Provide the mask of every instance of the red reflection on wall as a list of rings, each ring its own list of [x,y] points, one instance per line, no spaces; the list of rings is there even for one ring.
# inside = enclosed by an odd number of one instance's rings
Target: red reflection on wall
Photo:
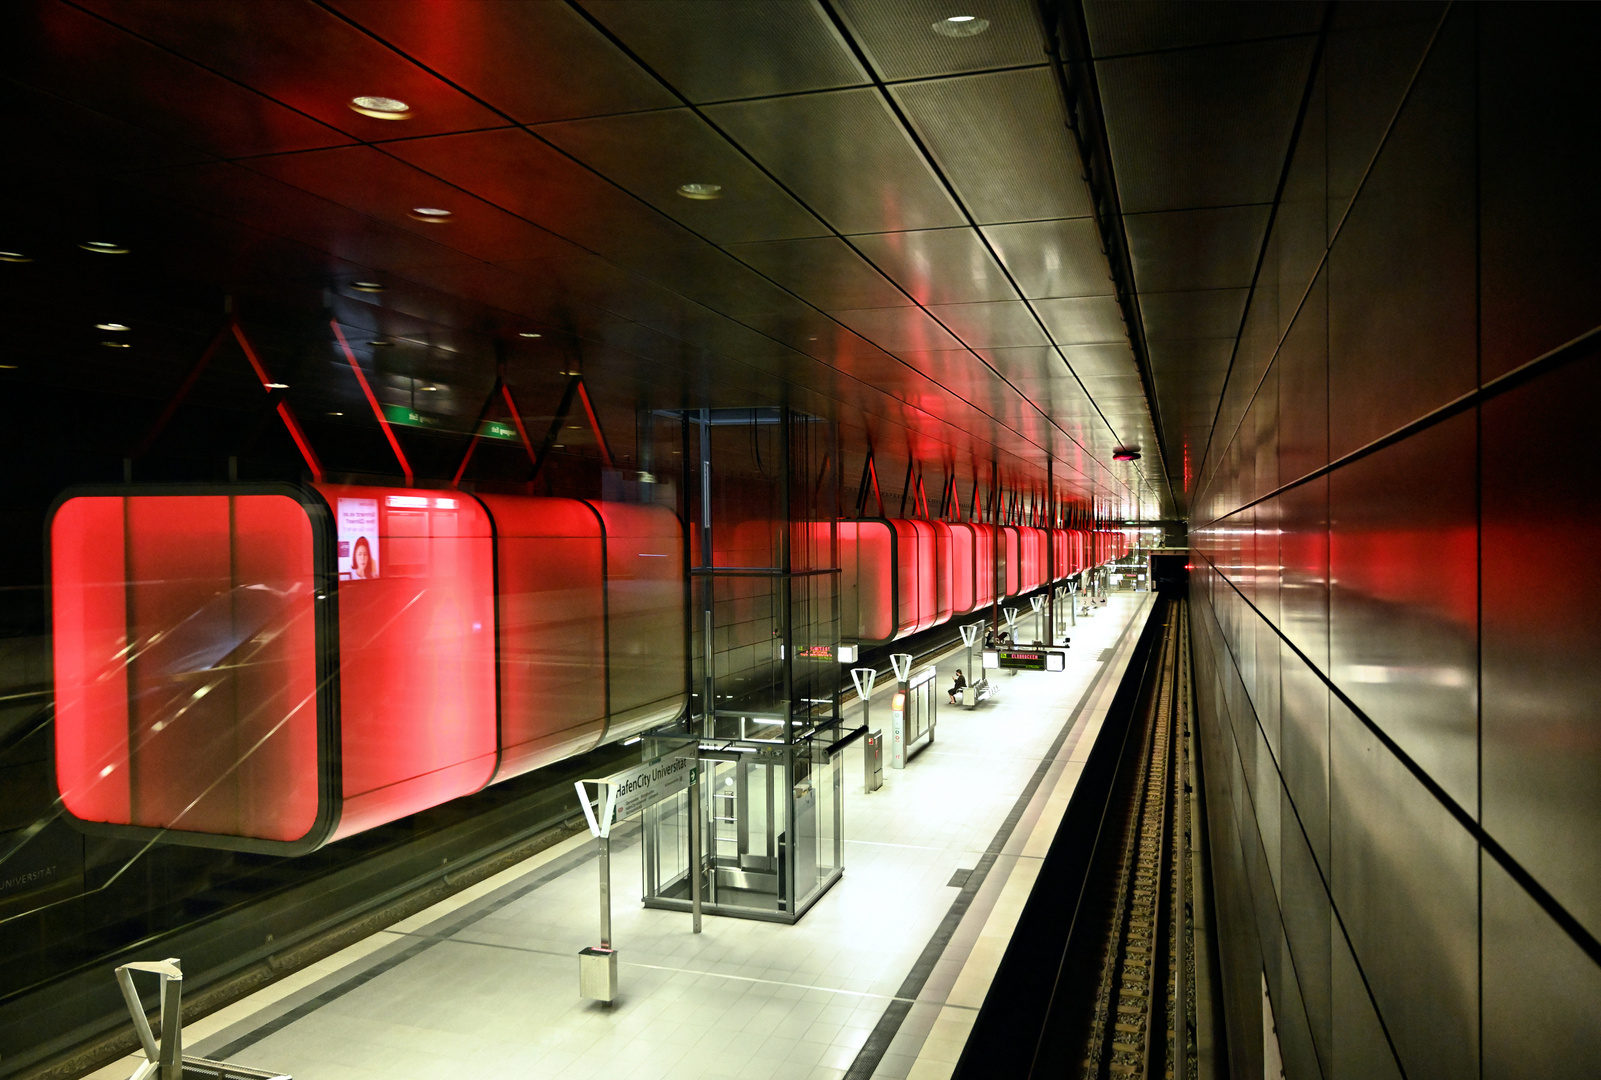
[[[51,520],[51,567],[58,780],[66,809],[82,821],[294,842],[312,833],[319,816],[318,748],[312,527],[304,506],[286,494],[83,496],[64,500]]]
[[[953,528],[947,522],[932,522],[934,537],[934,556],[936,604],[935,623],[942,623],[950,619],[954,612],[954,598],[956,573],[955,554],[953,547]],[[964,571],[970,573],[971,566],[970,551]]]
[[[950,585],[949,607],[953,617],[967,614],[977,609],[977,535],[972,525],[964,522],[944,526]]]

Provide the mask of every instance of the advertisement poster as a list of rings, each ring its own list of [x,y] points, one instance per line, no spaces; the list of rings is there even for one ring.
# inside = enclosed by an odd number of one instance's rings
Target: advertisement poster
[[[338,571],[341,580],[377,579],[380,575],[380,556],[378,530],[378,504],[376,499],[339,498],[336,506]]]

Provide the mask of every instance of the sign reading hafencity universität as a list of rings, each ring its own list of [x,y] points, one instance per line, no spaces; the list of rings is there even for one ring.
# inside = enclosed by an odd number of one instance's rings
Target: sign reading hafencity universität
[[[605,778],[579,781],[575,784],[591,833],[598,837],[607,837],[613,824],[643,810],[647,806],[686,789],[695,779],[698,766],[698,755],[694,746],[685,748],[630,767]],[[591,804],[585,784],[595,784],[599,789],[599,815]]]

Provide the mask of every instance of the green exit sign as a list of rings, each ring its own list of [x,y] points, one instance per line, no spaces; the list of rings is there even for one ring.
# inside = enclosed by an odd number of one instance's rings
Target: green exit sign
[[[450,418],[424,413],[403,405],[385,404],[380,407],[386,421],[393,425],[445,432],[465,433],[465,425]],[[479,437],[517,442],[520,438],[515,425],[499,421],[486,420],[480,424],[478,431]]]

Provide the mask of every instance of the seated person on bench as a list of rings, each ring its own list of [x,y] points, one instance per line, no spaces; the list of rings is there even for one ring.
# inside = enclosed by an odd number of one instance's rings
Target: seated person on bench
[[[961,694],[967,685],[963,672],[959,669],[957,669],[952,687],[948,690],[950,704],[956,705]]]

